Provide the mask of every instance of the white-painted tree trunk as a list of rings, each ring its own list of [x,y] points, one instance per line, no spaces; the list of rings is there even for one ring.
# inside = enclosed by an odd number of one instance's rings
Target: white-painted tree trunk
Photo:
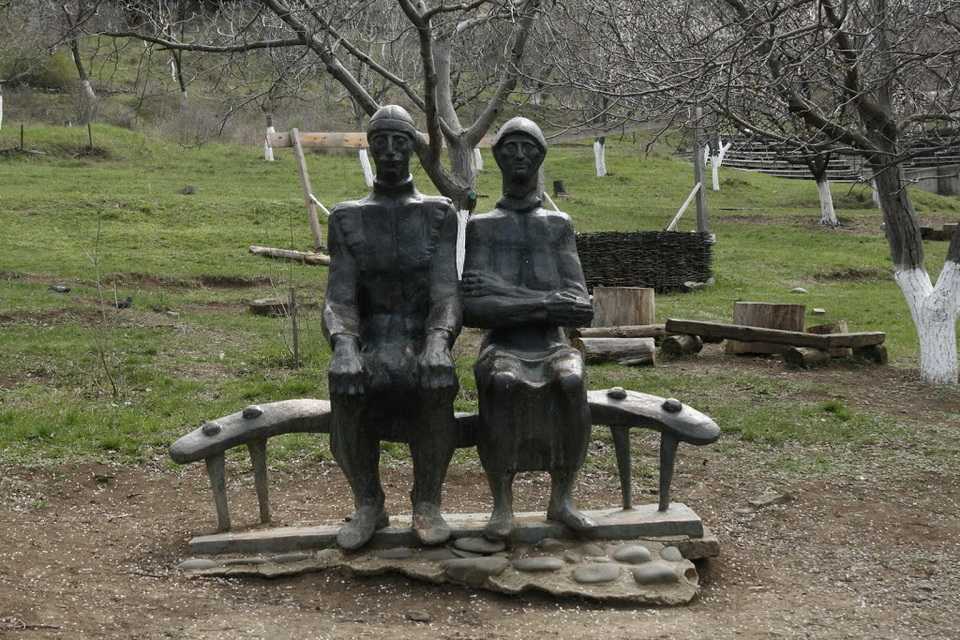
[[[898,270],[895,274],[895,279],[905,297],[916,327],[919,340],[921,377],[925,382],[935,384],[956,384],[958,380],[958,369],[956,339],[956,323],[960,306],[960,265],[948,259],[944,265],[936,285],[932,285],[929,275],[925,269],[919,268]]]
[[[605,161],[605,144],[598,139],[594,143],[593,147],[595,158],[596,177],[604,177],[607,173]]]
[[[820,224],[835,227],[840,225],[835,210],[829,180],[824,179],[816,182],[819,198],[821,215],[820,220]]]
[[[358,153],[361,167],[363,172],[365,184],[368,188],[372,188],[374,184],[374,175],[368,154],[367,149],[360,149]]]
[[[877,208],[881,208],[881,202],[876,180],[874,179],[870,181],[872,192],[872,199],[874,204]]]
[[[0,129],[2,129],[3,115],[3,97],[1,93],[0,95]]]
[[[81,86],[82,92],[85,98],[91,102],[96,100],[96,94],[93,88],[91,83],[89,79],[81,80]]]
[[[720,191],[719,173],[720,161],[720,157],[718,153],[717,155],[711,155],[712,183],[712,189],[715,193]]]
[[[264,160],[271,162],[275,161],[273,148],[270,143],[270,135],[276,132],[274,126],[268,126],[266,130],[266,135],[264,139]]]
[[[458,226],[456,250],[456,262],[458,279],[462,277],[464,263],[465,261],[465,245],[466,227],[469,216],[469,211],[460,209],[458,212]]]
[[[483,170],[483,158],[479,148],[474,148],[473,151],[474,168],[477,173]]]
[[[169,62],[171,73],[172,78],[174,82],[178,81],[177,77],[177,73],[176,62],[172,56]]]

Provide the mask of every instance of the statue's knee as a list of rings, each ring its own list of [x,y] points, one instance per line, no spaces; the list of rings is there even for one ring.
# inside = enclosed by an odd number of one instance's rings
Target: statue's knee
[[[583,376],[578,372],[569,371],[571,372],[564,372],[558,376],[558,380],[563,393],[567,395],[577,395],[580,393],[583,386]]]
[[[502,392],[509,391],[516,383],[518,379],[515,373],[508,371],[499,371],[493,375],[491,383],[495,391]]]

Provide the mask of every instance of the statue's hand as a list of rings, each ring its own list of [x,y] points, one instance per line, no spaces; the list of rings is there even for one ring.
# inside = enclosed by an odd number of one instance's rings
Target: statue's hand
[[[563,290],[553,292],[546,297],[545,304],[549,321],[560,326],[573,327],[586,325],[591,321],[593,313],[592,306],[588,299]]]
[[[447,342],[447,337],[443,332],[429,335],[425,347],[419,359],[420,380],[422,388],[431,389],[444,389],[456,386],[456,378],[454,365]]]
[[[496,296],[505,296],[510,295],[515,292],[516,288],[508,283],[498,276],[485,272],[472,270],[464,272],[461,281],[461,289],[464,296],[469,297]]]
[[[360,357],[358,341],[354,336],[341,336],[334,337],[334,351],[328,373],[329,386],[331,394],[344,395],[359,395],[363,393],[362,368],[362,362]]]

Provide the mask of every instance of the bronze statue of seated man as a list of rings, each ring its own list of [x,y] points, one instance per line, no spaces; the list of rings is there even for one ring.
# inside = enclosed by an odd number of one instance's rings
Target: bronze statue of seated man
[[[594,524],[573,506],[572,492],[577,473],[584,460],[591,427],[582,356],[570,346],[562,327],[588,325],[594,316],[577,252],[572,224],[567,214],[542,208],[537,175],[546,153],[547,143],[537,124],[523,117],[507,121],[497,134],[492,151],[502,172],[503,196],[493,211],[472,217],[467,224],[465,265],[461,284],[465,325],[487,329],[475,368],[480,414],[478,451],[493,494],[494,510],[483,534],[491,540],[509,537],[513,524],[512,482],[517,471],[544,470],[550,472],[552,489],[546,516],[580,532]]]
[[[388,523],[379,471],[380,440],[409,442],[414,472],[412,498],[414,531],[424,545],[446,542],[451,532],[440,511],[441,489],[456,443],[453,401],[458,389],[450,348],[460,331],[462,316],[456,267],[457,213],[448,198],[423,196],[415,190],[408,166],[418,133],[409,114],[397,105],[384,106],[371,117],[367,133],[371,153],[376,167],[376,179],[370,195],[358,201],[340,203],[333,209],[329,223],[330,270],[323,312],[324,330],[333,350],[329,373],[331,400],[331,448],[351,487],[357,510],[338,533],[338,545],[349,550],[359,548]]]

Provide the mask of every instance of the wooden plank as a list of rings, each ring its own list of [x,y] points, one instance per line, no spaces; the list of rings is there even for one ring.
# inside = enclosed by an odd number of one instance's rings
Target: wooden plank
[[[863,332],[823,335],[722,323],[676,319],[668,319],[665,325],[668,333],[680,333],[752,342],[765,342],[825,350],[843,347],[857,348],[882,344],[885,340],[885,332]]]
[[[299,132],[299,139],[302,147],[317,148],[364,149],[368,148],[366,132]],[[272,132],[267,137],[268,144],[272,147],[294,147],[291,132]],[[487,148],[492,146],[493,136],[484,136],[477,147]]]
[[[598,327],[581,328],[576,330],[578,337],[593,338],[661,338],[667,335],[664,324],[647,324],[643,325],[629,325]]]

